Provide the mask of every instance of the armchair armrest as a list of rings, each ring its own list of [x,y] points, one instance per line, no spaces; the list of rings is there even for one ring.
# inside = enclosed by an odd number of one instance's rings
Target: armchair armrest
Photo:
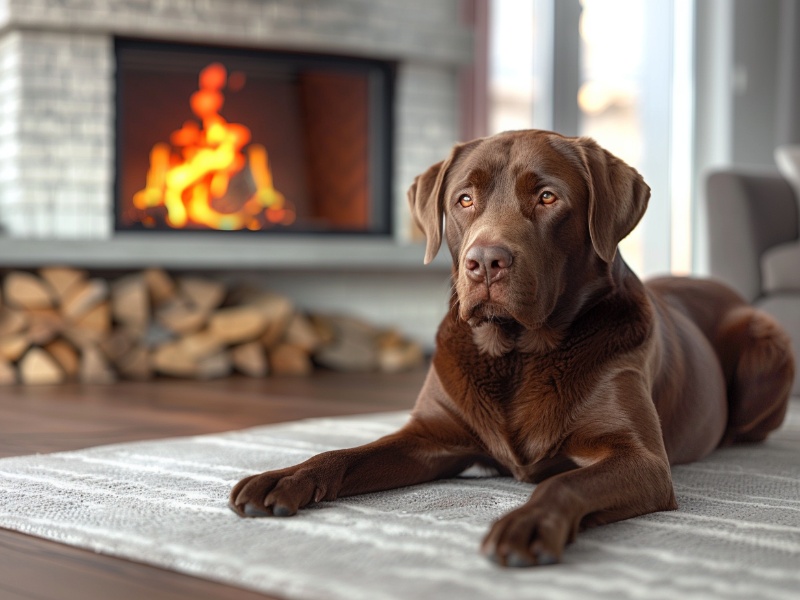
[[[710,173],[706,180],[707,219],[709,230],[709,255],[711,275],[729,283],[749,301],[753,301],[762,294],[761,256],[766,250],[777,245],[796,240],[798,236],[798,200],[789,184],[776,171],[751,172],[735,169],[726,169]]]

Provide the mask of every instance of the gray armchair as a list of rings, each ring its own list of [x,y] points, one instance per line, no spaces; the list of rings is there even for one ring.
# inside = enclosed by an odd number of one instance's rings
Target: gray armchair
[[[707,213],[709,232],[709,254],[711,275],[728,283],[742,294],[750,302],[774,316],[785,328],[791,337],[795,354],[800,365],[800,238],[800,206],[793,190],[784,178],[777,172],[729,169],[712,172],[706,180]],[[800,376],[796,376],[792,394],[800,395]]]

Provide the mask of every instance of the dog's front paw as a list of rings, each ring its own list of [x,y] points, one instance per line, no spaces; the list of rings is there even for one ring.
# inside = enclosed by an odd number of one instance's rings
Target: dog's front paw
[[[311,475],[308,470],[293,468],[267,472],[245,478],[234,487],[230,495],[229,507],[241,517],[288,516],[296,514],[298,510],[313,502],[317,502],[324,498],[327,492]]]
[[[536,506],[526,505],[509,513],[494,523],[482,544],[482,553],[495,563],[508,567],[525,567],[559,563],[565,545],[574,535],[574,528],[568,519],[554,511],[550,511]]]

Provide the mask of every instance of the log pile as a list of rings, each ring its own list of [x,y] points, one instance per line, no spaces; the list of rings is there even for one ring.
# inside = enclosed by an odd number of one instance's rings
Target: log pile
[[[50,384],[74,381],[89,383],[110,383],[120,379],[147,380],[159,375],[198,379],[220,378],[236,372],[253,378],[270,375],[307,375],[316,367],[348,371],[400,371],[420,365],[424,357],[420,346],[392,330],[378,329],[355,318],[320,314],[304,314],[285,296],[247,287],[228,287],[216,280],[191,276],[173,277],[161,269],[151,269],[108,280],[78,269],[57,267],[41,269],[37,272],[14,271],[4,274],[0,290],[0,384]]]

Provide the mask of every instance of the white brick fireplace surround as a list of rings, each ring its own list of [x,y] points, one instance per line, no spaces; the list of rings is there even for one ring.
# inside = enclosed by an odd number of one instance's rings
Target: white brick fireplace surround
[[[387,302],[387,286],[405,290],[400,302],[433,304],[433,313],[425,315],[386,305],[384,312],[402,320],[417,318],[418,337],[429,337],[431,324],[444,309],[446,261],[441,256],[432,270],[418,271],[423,252],[419,243],[410,243],[405,191],[415,175],[444,156],[458,136],[459,72],[471,58],[471,34],[459,22],[460,0],[95,0],[0,0],[0,268],[61,263],[96,269],[125,269],[150,265],[195,270],[218,271],[242,270],[285,283],[287,293],[309,291],[310,280],[353,284],[349,292],[332,293],[330,304],[352,304],[352,294],[361,294],[365,306],[377,295]],[[258,49],[298,50],[397,60],[392,214],[394,231],[389,238],[275,238],[182,233],[176,236],[131,232],[115,233],[113,223],[115,73],[114,36],[152,40],[216,44]],[[369,272],[380,273],[372,292]]]

